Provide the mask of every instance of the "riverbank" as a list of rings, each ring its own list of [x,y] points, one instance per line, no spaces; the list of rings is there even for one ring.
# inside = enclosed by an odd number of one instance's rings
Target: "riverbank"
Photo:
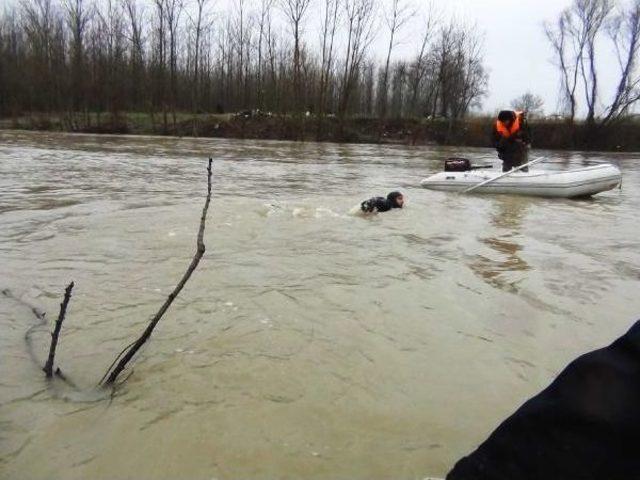
[[[312,116],[293,116],[244,113],[240,114],[190,114],[180,113],[164,115],[160,113],[154,115],[131,112],[114,116],[110,114],[47,114],[37,113],[9,118],[0,118],[0,129],[13,129],[116,134],[184,136],[223,138],[317,141],[343,143],[373,143],[415,145],[448,145],[474,147],[490,146],[493,121],[491,117],[473,117],[454,124],[445,119],[389,119],[383,122],[375,118],[350,118],[341,123],[336,117],[319,118]],[[536,148],[562,150],[640,151],[640,121],[629,120],[614,127],[591,129],[581,123],[572,125],[562,120],[535,120],[530,123]]]

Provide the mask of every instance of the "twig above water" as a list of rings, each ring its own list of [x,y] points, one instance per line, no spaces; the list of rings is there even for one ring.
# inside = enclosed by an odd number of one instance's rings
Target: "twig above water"
[[[155,314],[142,334],[122,356],[113,370],[110,367],[105,374],[106,380],[102,383],[105,385],[113,385],[119,375],[139,350],[149,338],[156,326],[180,292],[195,270],[205,252],[204,235],[207,213],[211,197],[212,158],[209,158],[207,169],[208,175],[208,187],[206,200],[203,209],[200,221],[200,225],[197,237],[196,251],[192,260],[189,266],[179,282],[156,314]]]
[[[53,375],[53,367],[56,349],[59,337],[59,336],[66,313],[67,308],[71,297],[71,293],[74,286],[74,282],[72,282],[66,287],[63,301],[60,306],[60,312],[55,324],[54,330],[51,334],[51,341],[49,353],[47,361],[43,369],[47,378],[51,378]]]

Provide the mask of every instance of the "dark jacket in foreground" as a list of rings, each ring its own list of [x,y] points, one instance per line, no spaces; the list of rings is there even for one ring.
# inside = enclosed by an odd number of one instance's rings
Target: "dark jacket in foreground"
[[[640,320],[623,336],[607,347],[585,354],[569,364],[547,388],[524,404],[511,416],[504,421],[475,452],[459,461],[448,475],[446,480],[562,480],[627,480],[640,479]]]

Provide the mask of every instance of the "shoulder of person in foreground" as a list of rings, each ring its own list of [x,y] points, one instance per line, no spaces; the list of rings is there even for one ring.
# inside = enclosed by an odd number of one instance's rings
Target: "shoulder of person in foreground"
[[[622,336],[607,347],[584,354],[569,364],[546,389],[526,402],[508,418],[472,453],[458,462],[447,476],[447,480],[535,480],[541,479],[624,480],[640,477],[640,407],[640,320]]]

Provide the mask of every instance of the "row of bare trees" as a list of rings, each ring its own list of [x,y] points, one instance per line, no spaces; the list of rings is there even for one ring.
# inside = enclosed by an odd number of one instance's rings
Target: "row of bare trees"
[[[379,0],[234,0],[229,11],[220,11],[213,0],[23,0],[0,13],[0,115],[21,115],[31,112],[62,113],[72,126],[87,123],[104,112],[117,120],[123,113],[139,112],[166,127],[182,113],[220,113],[251,109],[296,115],[307,111],[321,115],[414,116],[442,116],[453,120],[464,117],[483,97],[488,77],[483,66],[481,38],[474,27],[428,12],[419,23],[417,11],[405,0],[392,0],[390,9],[375,3]],[[389,43],[385,53],[373,51],[372,44],[376,38]],[[405,31],[410,18],[418,25],[418,35]],[[403,40],[404,58],[394,58],[399,40]],[[415,52],[406,58],[413,45]]]
[[[574,0],[573,4],[561,13],[556,22],[545,26],[548,38],[554,50],[556,63],[561,77],[561,99],[569,119],[573,124],[580,109],[584,109],[587,127],[605,127],[614,123],[628,115],[640,98],[640,70],[638,66],[640,47],[640,0]],[[598,66],[604,56],[615,56],[619,70],[615,90],[609,95],[602,95],[599,79]]]

